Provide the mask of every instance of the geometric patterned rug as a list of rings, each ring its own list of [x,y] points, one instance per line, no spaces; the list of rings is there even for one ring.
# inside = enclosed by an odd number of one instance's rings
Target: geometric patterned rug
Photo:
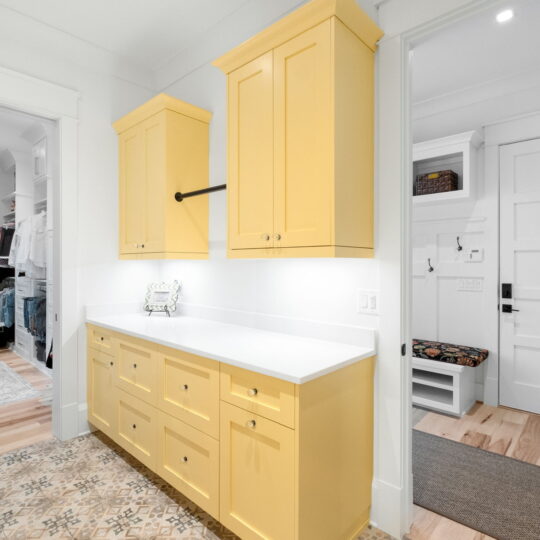
[[[39,396],[40,392],[34,389],[30,383],[29,383],[6,364],[4,362],[0,362],[0,406],[10,403],[34,398]]]
[[[0,538],[13,539],[31,538],[120,539],[233,540],[237,537],[101,433],[97,432],[64,442],[55,439],[0,455]],[[361,540],[391,538],[371,527],[360,536]]]

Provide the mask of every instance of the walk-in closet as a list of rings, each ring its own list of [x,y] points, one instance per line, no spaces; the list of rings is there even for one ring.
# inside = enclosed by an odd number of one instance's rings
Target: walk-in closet
[[[52,278],[53,244],[52,188],[55,171],[55,122],[0,107],[0,259],[0,409],[10,406],[14,414],[26,414],[34,418],[41,418],[43,425],[50,424],[51,418],[53,351],[53,282]]]

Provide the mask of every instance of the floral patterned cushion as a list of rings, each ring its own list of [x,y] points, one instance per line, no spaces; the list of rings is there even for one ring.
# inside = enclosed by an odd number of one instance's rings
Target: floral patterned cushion
[[[432,341],[419,340],[413,339],[413,356],[415,357],[449,363],[466,366],[475,367],[482,363],[489,356],[489,351],[485,349],[457,345]]]

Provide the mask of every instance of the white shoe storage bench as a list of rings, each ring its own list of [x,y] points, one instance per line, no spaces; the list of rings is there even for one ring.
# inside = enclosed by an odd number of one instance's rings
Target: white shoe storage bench
[[[488,355],[487,351],[480,349],[471,349],[478,352],[478,356],[473,357],[474,367],[452,363],[444,359],[416,357],[416,341],[413,345],[412,372],[412,400],[415,405],[458,416],[464,415],[475,404],[475,367],[484,361]],[[439,346],[460,348],[446,344],[439,344],[435,342],[427,342],[434,345],[433,349],[426,348],[422,355],[428,357],[430,350],[441,350]],[[417,342],[422,344],[426,342]]]

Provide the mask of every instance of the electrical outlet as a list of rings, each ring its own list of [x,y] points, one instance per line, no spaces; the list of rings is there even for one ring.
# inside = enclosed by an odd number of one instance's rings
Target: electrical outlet
[[[365,314],[377,314],[378,310],[378,291],[358,289],[357,292],[357,312]]]

